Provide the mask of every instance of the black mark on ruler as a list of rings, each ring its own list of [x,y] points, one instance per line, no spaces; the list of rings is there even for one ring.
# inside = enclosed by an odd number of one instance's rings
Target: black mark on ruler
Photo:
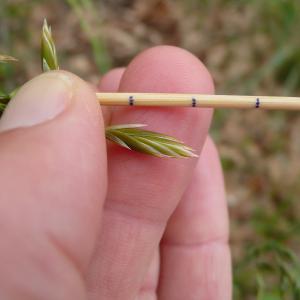
[[[258,98],[257,97],[255,107],[258,108],[260,108],[260,99]]]
[[[196,107],[197,103],[197,102],[196,98],[192,98],[192,107]]]
[[[133,96],[129,96],[129,97],[128,101],[130,106],[133,106],[134,104],[134,97]]]

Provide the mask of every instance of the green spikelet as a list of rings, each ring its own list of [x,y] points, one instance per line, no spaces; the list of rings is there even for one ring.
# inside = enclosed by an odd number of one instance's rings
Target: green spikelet
[[[54,42],[51,31],[51,27],[49,26],[48,26],[46,19],[45,18],[42,29],[41,44],[41,61],[43,73],[52,70],[58,70],[59,68],[57,57],[56,50]]]
[[[128,149],[159,157],[185,158],[192,157],[197,157],[193,149],[187,146],[183,143],[174,138],[160,133],[144,130],[139,127],[146,126],[141,124],[127,124],[123,125],[110,126],[106,128],[106,138]]]

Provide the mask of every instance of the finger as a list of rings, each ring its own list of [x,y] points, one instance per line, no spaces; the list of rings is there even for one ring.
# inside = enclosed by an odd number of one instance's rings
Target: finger
[[[157,298],[157,287],[158,283],[159,275],[160,258],[159,249],[156,249],[153,256],[142,284],[141,285],[138,295],[136,299],[141,300],[156,300]]]
[[[90,284],[92,299],[133,299],[137,294],[151,260],[158,245],[167,221],[176,206],[186,187],[196,162],[195,159],[178,160],[174,159],[160,159],[128,151],[113,145],[109,149],[109,166],[108,171],[109,181],[108,196],[106,201],[103,222],[103,228],[101,232],[95,258],[91,265]],[[127,68],[120,83],[120,91],[145,92],[199,92],[210,93],[214,90],[211,78],[207,70],[193,55],[179,48],[165,46],[153,48],[139,55]],[[112,115],[112,124],[133,123],[140,123],[149,124],[151,129],[173,135],[189,144],[199,152],[206,137],[211,117],[211,110],[205,109],[171,109],[135,108],[115,109]]]
[[[125,68],[115,68],[105,74],[100,80],[98,86],[99,91],[104,92],[117,92],[119,88],[120,82],[125,71]]]
[[[159,252],[158,249],[152,259],[151,263],[139,292],[138,299],[141,300],[152,300],[156,299],[156,292],[159,274]],[[118,90],[121,79],[125,71],[125,68],[118,68],[110,71],[102,77],[99,83],[98,87],[100,91],[105,92],[115,92]],[[110,109],[106,112],[110,113]]]
[[[96,89],[100,92],[117,92],[118,90],[121,79],[125,71],[125,68],[115,68],[105,74],[100,80]],[[102,106],[102,112],[105,125],[109,125],[111,121],[111,113],[113,109],[113,107],[108,107]]]
[[[230,253],[228,245],[228,217],[225,196],[222,171],[220,166],[218,154],[212,141],[208,139],[204,147],[193,178],[179,205],[169,221],[161,246],[162,261],[159,288],[159,299],[175,299],[198,300],[231,299],[231,270]]]
[[[86,293],[83,277],[92,254],[98,230],[103,201],[106,193],[106,154],[103,123],[100,110],[93,93],[88,85],[78,78],[65,72],[50,72],[40,76],[25,84],[8,106],[0,122],[0,179],[1,183],[0,196],[0,236],[0,299],[83,299]]]

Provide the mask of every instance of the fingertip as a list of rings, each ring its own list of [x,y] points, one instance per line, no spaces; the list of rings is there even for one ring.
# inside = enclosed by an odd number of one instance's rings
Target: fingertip
[[[120,85],[120,90],[127,91],[132,87],[134,92],[157,92],[161,91],[167,93],[177,92],[188,93],[199,92],[199,88],[204,93],[210,94],[214,93],[214,83],[211,75],[203,63],[195,56],[186,50],[184,49],[172,46],[157,46],[146,50],[137,56],[130,64],[123,75]]]
[[[97,86],[99,91],[104,92],[114,92],[118,91],[120,82],[123,75],[125,71],[125,68],[123,67],[119,67],[121,68],[116,68],[111,70],[104,75],[100,80]]]
[[[98,92],[116,92],[118,91],[120,82],[123,75],[125,71],[125,68],[121,67],[119,68],[115,68],[109,71],[102,77],[100,79],[96,88]],[[109,125],[111,120],[111,112],[113,109],[113,107],[101,106],[101,107],[105,125]]]
[[[170,46],[158,46],[149,49],[141,53],[130,63],[121,79],[119,91],[124,92],[178,93],[185,93],[190,94],[195,93],[210,94],[214,92],[214,84],[211,75],[207,69],[199,59],[189,52],[181,48]],[[200,108],[195,109],[185,108],[155,108],[145,107],[131,108],[120,108],[114,111],[112,118],[114,122],[117,118],[118,123],[124,122],[128,123],[129,119],[146,124],[150,125],[152,130],[162,131],[168,134],[173,135],[182,140],[195,149],[199,151],[200,145],[204,142],[211,119],[213,110]]]

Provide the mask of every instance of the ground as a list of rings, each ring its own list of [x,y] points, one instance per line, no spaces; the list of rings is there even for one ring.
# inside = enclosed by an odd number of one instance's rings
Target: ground
[[[242,1],[234,0],[190,0],[186,1],[148,0],[104,0],[100,1],[80,0],[75,1],[1,0],[0,5],[0,53],[7,53],[20,58],[20,62],[12,66],[0,64],[0,89],[9,90],[40,72],[39,51],[39,34],[43,18],[47,18],[53,29],[62,67],[95,82],[100,74],[115,66],[124,66],[140,51],[151,46],[162,44],[176,45],[188,49],[205,63],[215,79],[217,93],[261,95],[279,95],[296,96],[300,88],[300,43],[298,32],[300,28],[300,2],[289,0]],[[268,262],[274,255],[277,262],[285,255],[274,242],[300,255],[300,203],[298,199],[300,192],[300,133],[300,113],[229,110],[217,110],[211,131],[220,152],[224,169],[231,222],[231,241],[235,269],[235,299],[256,299],[256,280],[261,289],[257,299],[299,299],[296,293],[296,279],[282,269],[275,269],[281,274],[280,285],[274,283],[276,278],[268,276]],[[263,264],[257,265],[260,257],[258,252],[252,258],[247,256],[249,245],[261,246],[271,241],[270,253],[262,257]],[[271,291],[269,298],[264,297],[264,283]],[[289,283],[294,294],[287,294]],[[256,271],[249,273],[248,265]],[[292,263],[292,272],[297,267]],[[276,290],[279,285],[282,290]]]

